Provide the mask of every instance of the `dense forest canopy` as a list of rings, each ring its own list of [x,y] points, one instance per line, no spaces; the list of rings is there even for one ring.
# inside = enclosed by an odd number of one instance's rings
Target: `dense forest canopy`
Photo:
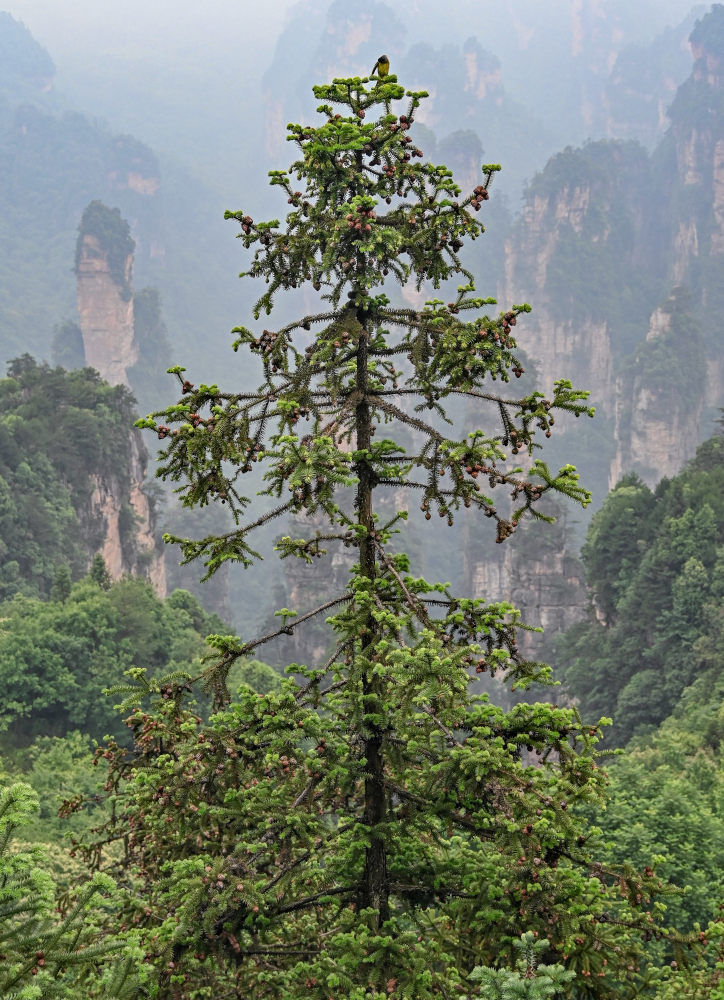
[[[582,552],[594,606],[590,617],[561,638],[558,648],[563,677],[586,717],[605,715],[614,718],[612,734],[619,745],[627,742],[637,731],[649,732],[675,710],[685,688],[706,675],[712,684],[722,671],[714,652],[720,636],[721,600],[724,595],[723,529],[724,439],[718,435],[701,445],[688,467],[672,480],[661,480],[654,492],[634,476],[621,480],[594,517]]]

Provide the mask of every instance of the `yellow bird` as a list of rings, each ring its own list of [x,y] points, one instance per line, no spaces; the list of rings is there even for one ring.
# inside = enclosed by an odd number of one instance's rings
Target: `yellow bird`
[[[370,74],[371,77],[376,73],[381,79],[387,76],[389,72],[389,57],[386,55],[380,55],[378,58]]]

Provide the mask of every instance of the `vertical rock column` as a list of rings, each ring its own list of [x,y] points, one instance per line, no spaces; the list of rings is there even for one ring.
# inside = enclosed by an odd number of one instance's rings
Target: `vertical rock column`
[[[78,310],[87,364],[97,370],[106,381],[113,385],[129,385],[128,370],[136,363],[138,354],[134,338],[134,319],[131,283],[133,255],[128,253],[123,268],[123,282],[119,285],[111,271],[108,255],[95,235],[80,233],[76,271]]]
[[[132,273],[134,244],[128,225],[118,212],[95,200],[86,208],[81,221],[76,249],[77,303],[87,365],[96,369],[104,380],[112,385],[129,387],[129,371],[138,360],[138,347],[135,339]],[[159,596],[164,596],[166,587],[163,555],[156,550],[154,509],[144,490],[148,456],[138,431],[129,426],[129,481],[122,481],[113,469],[98,471],[91,499],[91,517],[103,523],[103,543],[100,550],[112,579],[117,579],[127,574],[143,576],[150,580]],[[129,531],[129,516],[133,522]]]

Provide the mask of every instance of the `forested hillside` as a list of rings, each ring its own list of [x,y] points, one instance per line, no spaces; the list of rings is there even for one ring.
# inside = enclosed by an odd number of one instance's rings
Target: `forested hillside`
[[[653,491],[634,475],[624,478],[609,495],[600,511],[594,516],[582,553],[592,603],[590,616],[563,636],[558,647],[563,679],[587,717],[604,715],[614,717],[612,735],[619,746],[636,734],[647,734],[677,708],[684,690],[696,680],[699,691],[714,687],[723,670],[718,654],[722,636],[721,604],[724,591],[724,439],[718,435],[703,444],[685,470],[671,480],[662,480]]]
[[[606,730],[605,745],[626,746],[625,755],[609,762],[609,806],[597,819],[615,857],[623,855],[640,864],[658,855],[660,873],[685,891],[666,900],[668,918],[681,925],[720,919],[724,889],[724,758],[722,627],[724,512],[721,499],[724,482],[724,438],[719,433],[699,447],[695,456],[676,478],[661,481],[653,491],[634,475],[622,479],[593,518],[583,550],[590,605],[588,618],[557,638],[555,653],[563,686],[558,698],[563,704],[574,700],[586,720],[606,715],[613,724]]]

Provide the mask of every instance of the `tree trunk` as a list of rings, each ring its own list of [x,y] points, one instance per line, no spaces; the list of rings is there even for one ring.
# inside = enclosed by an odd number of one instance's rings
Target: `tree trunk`
[[[376,726],[367,727],[363,745],[363,754],[367,761],[364,795],[364,823],[372,829],[384,821],[386,813],[386,800],[384,784],[384,765],[381,728]],[[376,909],[378,926],[389,918],[388,885],[385,842],[382,836],[373,833],[370,845],[366,851],[361,890],[361,907]],[[361,459],[357,464],[358,483],[356,501],[358,523],[367,530],[358,544],[361,575],[374,582],[376,571],[375,549],[372,533],[374,527],[372,513],[373,471],[368,461]],[[356,446],[358,450],[368,450],[371,445],[371,414],[367,397],[368,387],[368,332],[360,336],[357,358],[356,387],[362,396],[356,408]],[[364,712],[375,712],[379,704],[379,680],[367,674],[362,679]],[[372,656],[376,640],[374,621],[370,618],[367,623],[363,651]],[[365,328],[366,314],[358,311],[358,317],[361,327]]]

